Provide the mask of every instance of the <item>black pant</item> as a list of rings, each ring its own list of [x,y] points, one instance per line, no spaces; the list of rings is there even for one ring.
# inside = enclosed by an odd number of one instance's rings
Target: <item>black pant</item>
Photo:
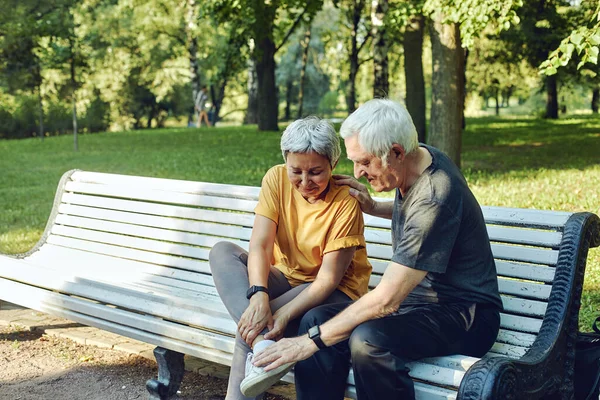
[[[415,398],[413,380],[408,376],[409,369],[405,364],[421,358],[457,354],[481,357],[491,348],[497,336],[500,322],[498,309],[480,305],[476,307],[474,320],[468,332],[459,306],[431,304],[404,314],[395,314],[382,318],[368,321],[355,328],[349,339],[316,353],[310,358],[295,364],[295,380],[298,400],[343,400],[351,358],[358,400],[372,399],[411,400]],[[351,303],[338,303],[314,308],[305,314],[300,323],[299,334],[305,334],[311,326],[323,324]]]

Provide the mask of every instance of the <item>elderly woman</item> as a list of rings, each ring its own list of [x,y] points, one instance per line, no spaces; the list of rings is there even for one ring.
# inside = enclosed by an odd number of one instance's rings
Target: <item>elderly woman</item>
[[[272,167],[263,178],[248,252],[233,244],[226,242],[217,243],[210,252],[210,264],[216,288],[228,311],[238,324],[236,343],[226,399],[245,399],[259,395],[291,369],[291,364],[266,372],[261,368],[252,365],[253,350],[258,353],[283,336],[297,335],[297,321],[309,309],[322,304],[348,302],[355,300],[367,292],[371,267],[366,256],[363,218],[358,202],[350,196],[348,187],[336,185],[332,178],[332,171],[338,161],[341,150],[338,136],[330,123],[314,117],[294,121],[284,132],[281,139],[281,148],[285,164]]]

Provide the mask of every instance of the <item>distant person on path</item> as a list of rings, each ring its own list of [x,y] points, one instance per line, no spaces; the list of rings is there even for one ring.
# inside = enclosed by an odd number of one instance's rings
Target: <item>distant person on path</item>
[[[208,118],[206,104],[208,100],[207,87],[203,86],[196,96],[195,103],[195,108],[198,113],[198,118],[197,127],[201,127],[202,119],[208,127],[210,127],[211,123]]]
[[[281,148],[285,164],[273,166],[263,178],[249,245],[249,252],[230,242],[220,242],[213,246],[208,259],[217,290],[228,311],[238,325],[226,400],[245,399],[257,397],[290,370],[293,364],[288,364],[267,372],[252,364],[253,353],[272,346],[283,336],[296,336],[299,319],[309,310],[321,304],[347,303],[367,293],[371,266],[367,259],[365,246],[363,214],[357,201],[351,196],[349,187],[337,185],[331,175],[341,153],[340,140],[331,124],[314,116],[295,121],[288,126],[281,137]]]
[[[414,382],[409,375],[409,363],[422,358],[459,354],[481,357],[491,348],[499,331],[501,303],[495,264],[481,208],[460,171],[447,155],[433,147],[418,143],[416,129],[404,105],[390,100],[376,99],[363,104],[342,123],[340,133],[344,140],[348,158],[354,163],[354,178],[347,176],[334,176],[336,184],[350,185],[352,195],[358,199],[364,212],[391,220],[392,236],[392,256],[380,282],[373,290],[354,302],[323,305],[308,311],[300,322],[299,337],[283,339],[255,355],[254,364],[268,370],[297,361],[294,371],[298,400],[343,400],[350,364],[353,368],[357,399],[396,399],[411,400],[415,398]],[[388,202],[374,201],[364,185],[356,180],[364,176],[375,191],[395,191],[395,200]]]

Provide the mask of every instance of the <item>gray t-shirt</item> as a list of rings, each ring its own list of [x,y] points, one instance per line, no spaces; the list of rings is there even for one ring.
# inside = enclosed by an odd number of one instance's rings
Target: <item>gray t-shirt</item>
[[[433,159],[432,163],[417,180],[403,198],[398,189],[395,198],[392,222],[393,261],[408,267],[429,272],[426,276],[404,301],[401,307],[438,303],[483,304],[495,306],[501,309],[502,305],[498,289],[497,274],[483,215],[479,205],[458,168],[444,153],[435,148],[420,144],[429,151]]]

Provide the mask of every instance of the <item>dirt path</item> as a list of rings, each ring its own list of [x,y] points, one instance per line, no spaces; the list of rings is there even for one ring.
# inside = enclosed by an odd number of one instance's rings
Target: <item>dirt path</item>
[[[0,400],[113,400],[148,399],[148,393],[145,388],[146,379],[157,375],[155,362],[136,355],[131,355],[123,352],[78,344],[68,339],[54,337],[10,325],[10,327],[0,327]],[[224,399],[226,388],[226,381],[218,378],[186,372],[180,391],[176,399],[195,400],[211,400]],[[284,397],[268,394],[265,399],[274,400],[286,400]]]

